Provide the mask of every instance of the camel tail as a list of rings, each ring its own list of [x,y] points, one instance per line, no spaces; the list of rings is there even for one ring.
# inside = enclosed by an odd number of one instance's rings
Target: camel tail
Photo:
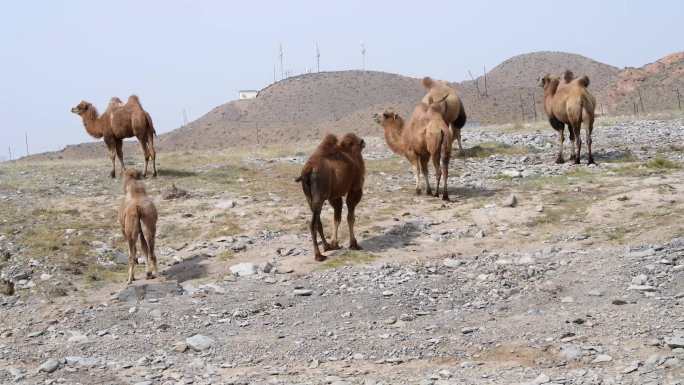
[[[454,122],[452,122],[452,125],[456,128],[461,129],[466,123],[467,117],[465,111],[465,110],[461,104],[461,108],[458,116]]]
[[[145,112],[145,115],[147,123],[149,127],[152,131],[153,134],[156,138],[157,134],[156,131],[154,127],[152,119],[149,113]]]

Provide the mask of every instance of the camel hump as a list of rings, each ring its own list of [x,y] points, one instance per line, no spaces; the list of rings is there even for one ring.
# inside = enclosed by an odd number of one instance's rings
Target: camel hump
[[[338,143],[338,139],[335,135],[331,134],[326,134],[325,136],[319,145],[317,151],[318,152],[323,155],[330,155],[336,152]]]
[[[589,86],[590,82],[589,77],[585,75],[578,79],[577,80],[578,84],[586,88],[587,87]]]
[[[566,82],[564,83],[569,83],[575,78],[574,73],[570,70],[565,70],[563,73],[563,80]]]
[[[142,108],[140,100],[138,96],[134,94],[132,95],[130,95],[127,102],[129,104],[134,104],[139,106]]]
[[[425,88],[429,90],[430,89],[435,85],[435,81],[432,78],[428,77],[424,77],[422,80],[422,84],[424,87]]]

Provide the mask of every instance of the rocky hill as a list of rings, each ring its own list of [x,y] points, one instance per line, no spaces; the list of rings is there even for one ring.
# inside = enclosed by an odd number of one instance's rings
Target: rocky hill
[[[213,149],[237,146],[287,143],[318,138],[322,133],[354,131],[362,135],[380,135],[380,128],[373,122],[372,114],[391,106],[406,117],[424,92],[419,79],[395,74],[372,71],[340,71],[299,75],[273,84],[260,91],[257,99],[228,102],[213,109],[203,116],[187,125],[159,137],[158,145],[161,152],[190,149]],[[461,94],[468,114],[468,125],[508,123],[544,119],[542,93],[536,82],[539,76],[546,73],[556,74],[571,68],[576,74],[587,75],[591,78],[590,88],[598,99],[598,114],[631,114],[635,103],[639,103],[639,109],[648,112],[677,108],[676,89],[684,90],[684,53],[676,53],[641,68],[620,69],[579,55],[560,52],[537,52],[515,56],[503,62],[489,71],[485,77],[452,84]],[[63,151],[39,156],[72,158],[102,156],[102,144],[92,143],[66,147]],[[130,142],[128,151],[137,151]]]

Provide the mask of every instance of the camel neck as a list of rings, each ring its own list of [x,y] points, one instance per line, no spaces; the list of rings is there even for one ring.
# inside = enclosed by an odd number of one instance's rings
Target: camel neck
[[[85,128],[88,134],[97,139],[102,138],[104,134],[103,134],[97,114],[97,112],[93,111],[87,111],[82,117]]]
[[[389,148],[395,153],[400,155],[404,155],[404,146],[403,139],[401,133],[403,127],[397,127],[393,125],[388,126],[384,127],[385,138]]]

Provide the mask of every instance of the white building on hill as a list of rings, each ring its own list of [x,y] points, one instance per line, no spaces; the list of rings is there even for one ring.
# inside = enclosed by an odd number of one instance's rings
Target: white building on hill
[[[258,93],[258,91],[256,90],[240,90],[239,93],[239,99],[242,100],[249,99],[253,99],[257,97]]]

